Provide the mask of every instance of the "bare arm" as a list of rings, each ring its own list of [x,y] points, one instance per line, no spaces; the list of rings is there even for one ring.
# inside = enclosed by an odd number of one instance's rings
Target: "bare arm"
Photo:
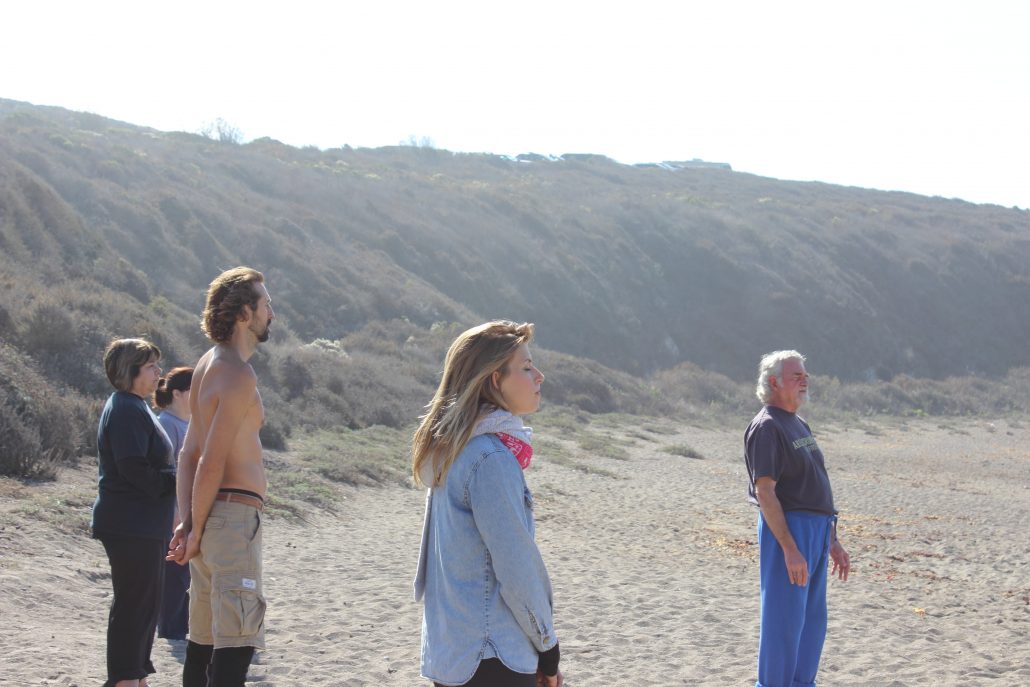
[[[758,477],[755,485],[757,496],[764,521],[770,529],[783,550],[786,565],[790,581],[794,584],[804,587],[807,583],[809,571],[806,560],[799,550],[787,524],[783,509],[775,493],[776,482],[770,476]]]
[[[837,524],[835,519],[833,529],[829,551],[832,562],[831,576],[836,574],[841,581],[847,581],[850,571],[850,558],[848,553],[840,543],[837,536]]]
[[[192,508],[193,486],[200,456],[199,437],[203,434],[196,421],[190,421],[179,458],[176,484],[177,516],[181,521],[175,528],[166,559],[184,565],[189,562],[186,556],[186,540],[192,528]]]
[[[177,479],[177,500],[180,517],[187,531],[191,528],[192,518],[191,510],[193,485],[200,456],[199,436],[201,432],[195,423],[191,422],[188,427],[179,459]]]

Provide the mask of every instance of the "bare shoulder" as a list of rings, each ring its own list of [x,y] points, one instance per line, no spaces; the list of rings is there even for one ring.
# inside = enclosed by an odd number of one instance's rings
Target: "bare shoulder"
[[[193,384],[198,386],[202,384],[214,354],[215,349],[213,347],[203,354],[194,367],[194,371],[192,376]]]
[[[209,382],[218,393],[223,396],[252,395],[257,388],[257,377],[253,369],[249,364],[215,358],[209,367],[206,375]]]

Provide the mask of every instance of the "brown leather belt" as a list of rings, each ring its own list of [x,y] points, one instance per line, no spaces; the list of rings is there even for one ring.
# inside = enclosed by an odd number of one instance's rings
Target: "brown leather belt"
[[[215,497],[216,501],[232,502],[244,504],[255,508],[260,511],[263,510],[264,503],[261,498],[254,496],[229,492],[218,492]]]

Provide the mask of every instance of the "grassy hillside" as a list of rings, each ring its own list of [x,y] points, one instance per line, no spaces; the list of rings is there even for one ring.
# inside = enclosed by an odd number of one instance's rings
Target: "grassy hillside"
[[[146,305],[159,296],[190,313],[198,311],[200,287],[223,267],[247,262],[265,270],[283,318],[301,339],[337,338],[372,321],[405,318],[418,325],[502,316],[537,321],[545,346],[639,374],[689,361],[734,377],[749,375],[757,354],[773,346],[790,345],[806,350],[836,376],[852,379],[901,373],[937,377],[968,371],[997,374],[1026,361],[1024,342],[1030,334],[1030,212],[903,194],[777,181],[716,169],[668,169],[625,166],[592,155],[557,161],[518,162],[489,155],[458,155],[426,148],[299,150],[266,139],[240,146],[186,134],[164,134],[89,115],[0,101],[0,240],[4,272],[21,285],[4,305],[10,317],[21,317],[40,289],[111,290]]]
[[[0,354],[7,397],[0,435],[20,427],[21,446],[42,446],[48,431],[29,437],[22,429],[39,425],[40,405],[18,390],[54,388],[72,417],[85,418],[108,389],[100,368],[100,351],[111,337],[144,334],[159,342],[168,363],[193,362],[206,345],[197,325],[205,285],[223,268],[246,263],[265,271],[279,318],[274,340],[256,361],[276,417],[265,439],[274,444],[295,427],[392,425],[410,421],[430,395],[446,344],[461,327],[496,316],[536,322],[554,401],[593,412],[666,412],[679,406],[747,406],[747,380],[760,353],[775,347],[796,347],[811,356],[814,370],[847,381],[972,374],[998,376],[1027,363],[1026,342],[1030,336],[1030,212],[911,195],[772,180],[720,169],[669,169],[620,165],[595,155],[525,161],[412,147],[328,150],[296,149],[265,139],[240,146],[182,133],[162,133],[91,115],[0,100]],[[68,440],[88,444],[89,431],[77,426]],[[684,376],[715,396],[682,386]]]

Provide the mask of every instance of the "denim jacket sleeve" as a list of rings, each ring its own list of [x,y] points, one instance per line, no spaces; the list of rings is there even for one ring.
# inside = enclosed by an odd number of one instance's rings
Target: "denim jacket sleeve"
[[[557,642],[554,630],[551,586],[543,560],[535,543],[531,526],[532,513],[529,493],[517,462],[505,448],[483,455],[471,472],[465,486],[465,495],[477,527],[489,552],[501,596],[536,649],[541,652],[551,649]]]

